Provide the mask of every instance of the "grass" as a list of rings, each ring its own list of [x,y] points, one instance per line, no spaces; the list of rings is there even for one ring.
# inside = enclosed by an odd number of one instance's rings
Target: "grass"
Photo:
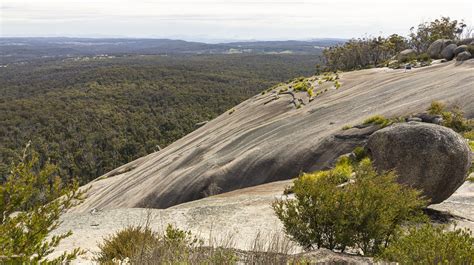
[[[347,130],[352,128],[354,126],[348,125],[344,125],[342,128],[342,130]]]
[[[100,250],[96,259],[101,264],[141,264],[309,264],[299,255],[294,255],[298,246],[281,231],[275,231],[268,233],[257,232],[254,238],[250,241],[245,250],[237,250],[235,246],[234,235],[230,234],[225,234],[218,237],[212,236],[214,231],[210,231],[207,241],[194,235],[189,231],[177,228],[169,224],[163,233],[157,233],[151,229],[151,211],[148,210],[144,226],[128,226],[112,235],[105,238],[99,246]]]
[[[387,127],[393,123],[390,119],[388,119],[381,115],[376,115],[364,120],[363,124],[369,124],[380,125],[381,128]]]

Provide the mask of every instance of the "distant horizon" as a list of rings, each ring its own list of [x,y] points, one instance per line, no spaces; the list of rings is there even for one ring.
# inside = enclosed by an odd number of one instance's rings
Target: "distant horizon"
[[[342,38],[328,37],[300,39],[219,39],[221,40],[216,39],[196,38],[198,39],[190,38],[178,38],[156,37],[141,37],[119,36],[0,36],[0,39],[85,39],[98,40],[102,39],[107,40],[116,40],[120,39],[131,40],[171,40],[176,41],[195,42],[209,44],[221,44],[241,42],[281,42],[290,41],[309,42],[313,42],[327,40],[343,41],[350,40],[347,38]]]
[[[327,39],[347,39],[360,37],[396,34],[407,36],[411,27],[446,15],[452,19],[463,20],[468,26],[473,26],[473,2],[468,0],[434,1],[423,0],[419,1],[402,0],[395,2],[382,2],[378,0],[361,0],[356,2],[348,0],[299,0],[295,1],[281,0],[230,0],[224,1],[210,0],[71,0],[66,2],[61,0],[3,0],[0,6],[0,37],[49,37],[171,39],[211,43],[242,41],[262,41]]]

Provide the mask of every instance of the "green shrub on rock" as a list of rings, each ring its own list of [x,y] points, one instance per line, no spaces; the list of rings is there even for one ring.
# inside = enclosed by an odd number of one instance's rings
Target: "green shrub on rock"
[[[382,253],[378,258],[387,261],[399,262],[401,264],[474,264],[474,239],[471,232],[467,229],[457,229],[453,231],[446,231],[445,226],[440,226],[436,227],[428,224],[418,228],[410,228],[406,234],[393,241]]]
[[[59,226],[61,214],[80,203],[84,198],[85,191],[78,191],[79,186],[77,182],[64,183],[57,174],[58,166],[48,163],[41,168],[38,154],[30,150],[28,144],[19,163],[13,165],[8,176],[5,177],[5,182],[0,185],[0,264],[58,264],[70,261],[81,253],[79,249],[75,249],[68,253],[66,252],[55,259],[49,260],[47,258],[65,237],[71,236],[72,232],[51,236],[49,234]]]
[[[373,124],[380,125],[381,129],[382,128],[386,127],[392,124],[393,122],[390,120],[381,115],[374,115],[374,116],[367,118],[369,119],[364,120],[363,124]]]
[[[105,239],[103,243],[99,246],[100,250],[98,260],[102,264],[109,264],[115,261],[122,262],[127,259],[131,264],[235,264],[237,260],[237,256],[233,249],[222,247],[205,247],[203,241],[192,235],[190,231],[181,230],[169,224],[163,234],[154,233],[148,226],[130,226]]]
[[[367,157],[354,166],[349,166],[348,158],[343,160],[332,170],[317,172],[303,175],[294,181],[293,191],[296,199],[286,199],[274,201],[273,207],[278,218],[283,222],[286,233],[295,241],[306,249],[321,248],[344,251],[348,248],[357,248],[362,250],[365,255],[379,254],[398,235],[401,225],[422,218],[421,208],[426,205],[426,201],[420,197],[420,192],[395,182],[396,176],[393,172],[378,174],[372,166],[371,162]],[[351,181],[345,182],[348,177]]]

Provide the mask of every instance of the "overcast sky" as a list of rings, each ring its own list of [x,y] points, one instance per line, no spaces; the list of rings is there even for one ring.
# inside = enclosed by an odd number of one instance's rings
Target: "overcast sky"
[[[473,24],[473,14],[474,0],[430,0],[426,1],[404,0],[391,1],[377,0],[262,0],[88,0],[0,0],[0,36],[68,36],[91,37],[161,37],[191,40],[207,40],[256,39],[260,40],[283,39],[305,39],[330,37],[347,38],[368,35],[396,33],[406,35],[411,27],[422,21],[426,21],[443,16],[449,16],[456,19],[464,19],[469,25]]]

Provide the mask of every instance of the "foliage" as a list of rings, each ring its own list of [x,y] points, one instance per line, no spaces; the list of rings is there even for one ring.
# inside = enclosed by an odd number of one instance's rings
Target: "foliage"
[[[297,81],[299,82],[295,83],[293,87],[294,91],[307,91],[310,87],[306,81],[304,80],[300,81]]]
[[[407,41],[404,37],[394,34],[386,38],[381,36],[372,38],[367,38],[351,39],[343,45],[327,48],[323,51],[324,61],[328,70],[346,70],[363,69],[372,66],[376,66],[381,64],[408,47]]]
[[[429,114],[436,115],[440,115],[444,112],[445,106],[446,105],[441,102],[437,101],[432,101],[430,106],[427,110]]]
[[[442,113],[443,119],[443,126],[449,127],[450,128],[457,132],[465,132],[470,130],[474,128],[474,124],[473,124],[472,120],[470,121],[464,118],[464,114],[460,108],[456,107],[451,111],[446,111]]]
[[[64,183],[57,174],[58,168],[48,162],[41,168],[39,164],[38,155],[27,147],[24,151],[20,162],[14,164],[4,183],[0,187],[0,261],[11,263],[37,263],[44,260],[63,239],[71,235],[71,232],[53,236],[49,238],[50,233],[60,224],[59,219],[62,213],[81,202],[84,198],[84,191],[78,191],[78,182]],[[48,262],[57,263],[70,260],[80,253],[78,248],[69,253],[65,253],[59,257]]]
[[[334,46],[324,49],[323,54],[323,60],[327,70],[351,70],[364,69],[374,67],[381,65],[386,65],[389,60],[404,50],[410,48],[414,49],[420,55],[405,59],[403,62],[409,62],[415,59],[424,63],[432,61],[426,53],[425,53],[432,42],[440,38],[457,40],[467,25],[456,20],[452,20],[448,17],[442,17],[433,21],[419,24],[417,28],[413,27],[410,30],[411,32],[408,39],[402,36],[395,34],[385,37],[381,36],[352,39],[342,45]],[[397,68],[397,65],[391,65],[392,67]]]
[[[354,160],[358,162],[361,161],[368,156],[367,152],[364,147],[360,147],[360,146],[354,149],[352,153],[354,156]]]
[[[370,117],[365,120],[364,120],[363,124],[371,124],[380,125],[381,129],[382,128],[386,127],[392,124],[393,122],[390,120],[381,115],[375,115],[371,117]]]
[[[421,53],[426,52],[430,44],[439,39],[447,39],[456,40],[466,26],[463,22],[459,22],[459,24],[457,20],[452,20],[448,17],[441,17],[440,19],[436,19],[433,21],[419,24],[417,28],[412,27],[410,30],[411,32],[409,36],[410,40],[410,46],[417,51]]]
[[[130,258],[139,257],[142,251],[148,251],[158,243],[157,234],[147,227],[137,226],[127,226],[127,227],[119,231],[115,234],[109,237],[104,239],[103,243],[99,244],[100,253],[97,260],[100,262],[105,262],[110,261],[115,258],[123,261],[126,258]]]
[[[6,176],[11,163],[16,160],[25,142],[32,141],[32,145],[39,155],[39,165],[43,165],[49,160],[59,167],[61,176],[78,176],[81,185],[119,166],[157,150],[157,146],[165,147],[195,129],[197,123],[213,118],[266,88],[291,77],[311,74],[318,57],[310,55],[217,55],[175,56],[134,56],[86,61],[43,61],[17,65],[12,64],[0,71],[0,176]]]
[[[396,237],[402,224],[421,218],[421,208],[426,205],[426,201],[420,197],[420,192],[399,184],[395,181],[396,175],[392,172],[377,174],[370,161],[367,157],[354,166],[350,165],[349,157],[338,162],[335,168],[331,170],[305,174],[294,181],[293,191],[296,199],[288,199],[278,200],[273,203],[273,207],[279,219],[283,222],[286,233],[302,246],[307,249],[324,247],[332,250],[336,249],[344,251],[348,248],[361,248],[365,255],[377,254]],[[340,185],[348,178],[353,181]]]
[[[407,233],[394,241],[382,253],[378,258],[388,261],[395,261],[401,264],[474,264],[474,238],[468,229],[456,229],[453,231],[446,231],[446,227],[442,226],[435,226],[427,224],[418,228],[414,227],[410,228]]]
[[[128,259],[133,264],[231,264],[235,263],[237,257],[233,251],[228,249],[203,247],[203,242],[192,235],[190,231],[181,230],[171,225],[168,225],[163,235],[154,232],[147,226],[143,227],[139,226],[130,226],[105,239],[103,243],[99,245],[100,251],[98,261],[102,263],[110,263],[115,259],[121,260]]]
[[[438,101],[433,101],[430,106],[427,110],[429,114],[437,115],[441,115],[443,119],[443,126],[450,128],[457,132],[462,133],[465,138],[472,140],[473,139],[469,137],[474,137],[474,133],[472,133],[474,130],[474,121],[465,118],[464,114],[460,108],[456,106],[453,107],[451,111],[446,110],[446,106],[442,103]]]

